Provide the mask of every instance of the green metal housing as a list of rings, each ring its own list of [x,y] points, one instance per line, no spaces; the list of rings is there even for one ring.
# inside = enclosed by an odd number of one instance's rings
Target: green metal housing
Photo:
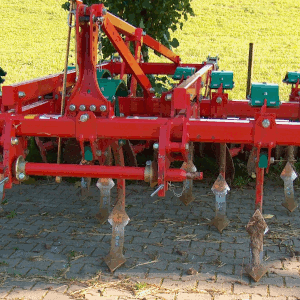
[[[267,168],[268,164],[268,154],[266,153],[260,153],[259,166],[259,168],[265,168],[263,169]]]
[[[196,68],[190,67],[177,67],[173,76],[173,79],[181,80],[183,76],[183,79],[186,79],[194,74],[196,70]]]
[[[298,72],[288,72],[283,80],[284,83],[292,84],[296,84],[299,79],[300,82],[300,73]]]
[[[231,71],[212,71],[211,76],[211,81],[210,88],[213,89],[218,89],[223,83],[223,89],[233,89],[234,85],[233,78],[233,72]]]
[[[279,96],[279,87],[277,84],[257,83],[252,83],[251,87],[250,104],[252,106],[263,106],[265,98],[267,101],[267,107],[279,107],[280,103]]]

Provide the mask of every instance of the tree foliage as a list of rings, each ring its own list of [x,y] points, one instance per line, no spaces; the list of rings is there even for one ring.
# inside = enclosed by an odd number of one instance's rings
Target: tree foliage
[[[171,39],[170,30],[174,32],[178,28],[182,29],[183,26],[189,15],[195,15],[190,4],[191,0],[127,0],[125,1],[105,0],[100,1],[107,7],[110,12],[126,21],[134,26],[143,28],[146,33],[160,42],[169,48],[174,47],[175,49],[180,44],[176,38]],[[113,51],[110,44],[107,39],[103,39],[103,51],[104,57],[108,57]],[[97,0],[84,0],[83,3],[90,5],[101,2]],[[146,49],[143,49],[144,58],[147,59],[148,55]],[[68,10],[69,3],[67,2],[62,7]]]

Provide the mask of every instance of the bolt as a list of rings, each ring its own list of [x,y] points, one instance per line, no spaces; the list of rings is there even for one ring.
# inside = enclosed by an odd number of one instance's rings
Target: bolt
[[[2,97],[2,92],[0,90],[0,97]]]
[[[151,165],[152,161],[150,160],[148,161],[146,161],[146,165],[149,166]]]
[[[145,30],[144,32],[143,30],[142,35],[145,36],[146,34]]]
[[[55,95],[55,99],[57,100],[58,99],[58,95]]]
[[[298,93],[298,96],[300,96],[300,90]]]
[[[217,96],[216,101],[218,104],[222,103],[222,97],[218,97]]]
[[[123,146],[125,144],[124,140],[119,140],[118,142],[119,146]]]
[[[264,128],[268,128],[270,126],[270,122],[269,119],[265,119],[262,121],[262,125]]]
[[[84,114],[80,116],[80,120],[81,122],[85,122],[89,119],[89,115],[88,114]]]
[[[69,107],[70,112],[71,111],[75,111],[76,107],[74,104],[71,104]]]
[[[270,160],[270,164],[273,164],[275,161],[274,157],[271,157]]]
[[[27,148],[25,151],[24,149],[24,154],[27,156],[29,154],[29,150]]]
[[[190,144],[186,143],[185,148],[187,150],[189,150],[189,145]]]
[[[101,17],[97,19],[100,21],[98,22],[103,23],[104,19],[104,17]]]
[[[267,96],[269,94],[266,92],[264,92],[264,95]]]
[[[25,177],[26,177],[24,173],[20,173],[18,176],[18,178],[20,181],[25,179]]]
[[[79,108],[79,110],[84,111],[86,110],[86,106],[84,105],[80,105]]]
[[[20,98],[22,98],[26,96],[25,92],[20,91],[21,92],[18,92],[19,99]]]
[[[95,111],[96,110],[96,106],[95,105],[91,105],[90,107],[90,111]]]
[[[102,14],[105,15],[106,15],[107,11],[107,9],[105,8],[102,9]]]
[[[112,96],[112,100],[115,101],[116,99],[116,97],[114,96]]]
[[[170,101],[172,98],[172,94],[167,94],[165,97],[166,102],[167,101]]]
[[[101,150],[97,150],[96,153],[97,156],[101,156],[102,155],[102,151]]]
[[[101,87],[101,91],[104,91],[104,87]]]
[[[41,100],[42,98],[42,96],[38,96],[38,100]]]
[[[19,143],[19,139],[16,137],[12,137],[11,140],[11,145],[18,145]]]
[[[150,93],[154,93],[155,91],[155,90],[152,86],[149,90]]]
[[[100,107],[100,111],[103,112],[105,112],[107,108],[106,107],[105,105],[101,105]]]
[[[124,113],[120,113],[120,117],[124,117]]]
[[[156,150],[158,150],[159,146],[159,144],[158,143],[154,143],[153,145],[153,149]]]

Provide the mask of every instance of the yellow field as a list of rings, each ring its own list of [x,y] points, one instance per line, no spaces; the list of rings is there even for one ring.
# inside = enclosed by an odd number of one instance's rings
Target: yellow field
[[[182,62],[201,62],[206,59],[208,54],[220,56],[220,70],[233,70],[236,86],[230,96],[236,99],[244,98],[246,82],[248,47],[249,42],[253,42],[255,47],[254,70],[253,81],[280,83],[281,99],[288,99],[289,88],[281,83],[286,71],[299,69],[300,54],[298,20],[300,13],[300,3],[290,0],[233,0],[229,1],[213,0],[193,0],[192,5],[195,12],[195,17],[190,17],[182,30],[173,35],[181,42],[176,51],[182,58]],[[1,9],[0,14],[1,25],[0,38],[0,65],[8,72],[6,84],[25,80],[57,72],[63,70],[66,44],[67,28],[67,13],[61,9],[61,5],[66,0],[21,0],[0,0]],[[74,61],[74,46],[72,52],[71,62]]]

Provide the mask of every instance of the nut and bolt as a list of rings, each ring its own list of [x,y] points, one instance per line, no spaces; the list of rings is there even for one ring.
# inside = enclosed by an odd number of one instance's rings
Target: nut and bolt
[[[270,164],[273,164],[275,161],[274,157],[271,157],[270,160]]]
[[[88,114],[84,114],[80,116],[80,120],[81,122],[85,122],[89,119],[89,115]]]
[[[90,111],[95,111],[96,109],[96,105],[91,105],[90,107]]]
[[[0,97],[2,97],[2,92],[0,90]]]
[[[25,92],[20,91],[21,92],[18,92],[19,99],[20,98],[22,98],[26,96]]]
[[[300,90],[298,93],[298,96],[300,96]]]
[[[24,173],[20,173],[18,176],[18,180],[20,180],[20,181],[25,179],[25,177],[26,177]]]
[[[155,90],[152,86],[149,90],[150,93],[154,93],[155,91]]]
[[[172,94],[167,94],[165,97],[166,102],[167,101],[170,101],[172,98]]]
[[[70,112],[71,111],[75,111],[76,110],[76,106],[73,104],[72,103],[69,107]]]
[[[265,119],[262,121],[262,125],[264,128],[268,128],[270,126],[270,122],[269,119]]]
[[[105,15],[106,15],[107,11],[107,9],[105,8],[102,9],[102,14]]]
[[[97,150],[96,153],[97,156],[101,156],[102,155],[102,151],[101,150]]]
[[[103,112],[105,112],[107,108],[106,105],[101,105],[100,107],[100,111]]]
[[[153,145],[153,149],[156,150],[158,150],[159,146],[159,144],[158,143],[154,143]]]
[[[19,143],[19,139],[16,137],[12,137],[11,140],[11,145],[18,145]]]
[[[124,117],[124,113],[120,113],[120,117]]]
[[[185,145],[185,149],[188,150],[189,150],[189,144],[187,142]]]
[[[218,104],[222,103],[222,97],[218,97],[217,96],[216,101]]]
[[[79,108],[80,111],[85,111],[86,110],[86,106],[84,105],[80,105]]]
[[[112,100],[115,101],[116,99],[116,97],[114,96],[112,96]]]
[[[143,30],[142,35],[145,36],[146,34],[145,30],[144,32]]]

